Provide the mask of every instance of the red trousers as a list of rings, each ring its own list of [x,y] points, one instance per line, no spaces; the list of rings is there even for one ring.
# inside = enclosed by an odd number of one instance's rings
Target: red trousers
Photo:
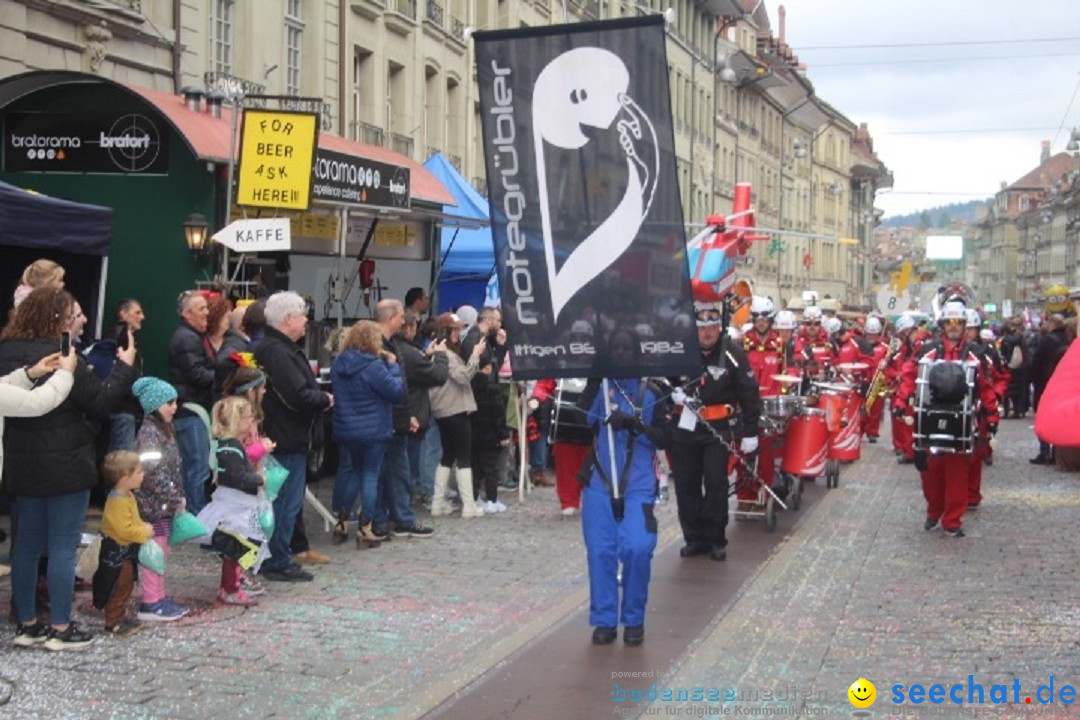
[[[913,426],[908,424],[902,419],[898,419],[893,415],[891,423],[894,449],[899,450],[906,458],[911,459],[914,457],[913,436]]]
[[[954,453],[939,454],[928,457],[928,469],[921,474],[922,488],[927,504],[927,519],[934,520],[940,519],[942,528],[948,530],[961,527],[962,523],[961,518],[967,507],[969,500],[969,465],[976,462],[972,455]]]
[[[758,434],[759,444],[757,452],[757,476],[770,487],[774,487],[775,457],[776,445],[772,436],[763,434]],[[758,486],[746,477],[747,472],[743,465],[736,463],[735,466],[739,483],[737,495],[737,499],[741,501],[756,502],[758,498]]]
[[[862,422],[862,432],[866,435],[876,437],[880,434],[880,428],[885,402],[884,398],[879,398],[875,403],[869,412],[865,411],[865,406],[861,414]]]
[[[591,450],[591,445],[581,445],[562,442],[557,442],[552,445],[552,450],[554,457],[556,480],[556,491],[562,509],[571,508],[580,508],[582,487],[577,478],[577,474],[587,458]]]
[[[968,505],[978,505],[982,502],[981,484],[984,460],[991,455],[992,450],[989,444],[989,437],[981,431],[975,445],[975,450],[969,465],[968,480]]]

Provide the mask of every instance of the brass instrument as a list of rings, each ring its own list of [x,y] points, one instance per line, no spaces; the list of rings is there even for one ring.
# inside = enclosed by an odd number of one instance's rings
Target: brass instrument
[[[886,379],[884,370],[900,347],[900,339],[895,337],[890,340],[888,351],[885,356],[879,364],[871,381],[865,402],[865,408],[867,412],[870,412],[876,403],[879,397],[884,397],[891,392],[885,388]]]

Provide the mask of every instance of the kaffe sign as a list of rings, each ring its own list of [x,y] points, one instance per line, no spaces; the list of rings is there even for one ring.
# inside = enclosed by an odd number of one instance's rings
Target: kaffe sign
[[[316,154],[314,173],[315,180],[312,192],[314,199],[353,205],[365,205],[404,208],[410,205],[410,172],[408,168],[351,156],[319,148]]]
[[[700,372],[701,361],[694,324],[675,156],[662,16],[478,33],[474,36],[496,267],[515,378],[669,376]],[[650,272],[657,265],[674,270],[671,274]],[[592,336],[579,332],[587,325]]]
[[[168,135],[160,121],[147,115],[135,113],[57,113],[43,112],[25,113],[11,112],[4,115],[4,139],[3,170],[9,172],[120,174],[168,174]]]
[[[291,249],[291,223],[289,218],[279,217],[277,218],[264,218],[235,220],[212,236],[215,241],[236,252],[254,252],[287,251]]]
[[[244,110],[242,123],[236,205],[307,210],[310,204],[313,169],[318,129],[318,118],[317,114],[278,111]]]

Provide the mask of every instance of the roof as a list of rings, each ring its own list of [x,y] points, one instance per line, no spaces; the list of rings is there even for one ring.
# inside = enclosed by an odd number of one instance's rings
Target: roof
[[[231,112],[227,107],[222,109],[221,117],[189,109],[180,96],[169,93],[80,72],[48,70],[27,72],[0,80],[0,109],[20,97],[44,88],[71,83],[91,83],[111,85],[132,93],[155,107],[173,127],[198,159],[224,164],[228,163],[231,132]],[[429,172],[419,163],[406,156],[385,148],[354,142],[329,133],[319,133],[319,147],[357,157],[409,168],[411,176],[410,198],[437,205],[454,205],[453,195]]]
[[[1080,160],[1068,153],[1062,152],[1049,158],[1006,188],[1008,190],[1033,189],[1048,189],[1053,186],[1054,182],[1066,174],[1080,167]]]
[[[109,252],[113,209],[53,197],[0,182],[0,245],[13,246],[46,250],[60,250],[73,253],[105,256]]]
[[[441,253],[443,257],[441,273],[448,275],[481,275],[486,279],[495,263],[494,249],[491,228],[487,226],[489,214],[489,202],[475,191],[442,154],[437,154],[426,160],[425,165],[455,196],[457,203],[456,212],[463,216],[475,218],[486,226],[479,228],[454,228],[443,226],[441,234]]]

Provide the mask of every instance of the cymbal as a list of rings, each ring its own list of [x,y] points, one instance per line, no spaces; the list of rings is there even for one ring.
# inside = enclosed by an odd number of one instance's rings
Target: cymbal
[[[816,382],[816,381],[811,384],[822,389],[840,392],[845,392],[850,390],[855,386],[847,384]]]
[[[837,369],[843,372],[848,372],[865,370],[869,368],[869,364],[860,362],[854,362],[850,363],[842,363],[835,366]]]
[[[801,378],[797,376],[793,376],[781,374],[774,374],[770,376],[772,380],[779,382],[783,384],[788,383],[792,384],[801,382]]]

